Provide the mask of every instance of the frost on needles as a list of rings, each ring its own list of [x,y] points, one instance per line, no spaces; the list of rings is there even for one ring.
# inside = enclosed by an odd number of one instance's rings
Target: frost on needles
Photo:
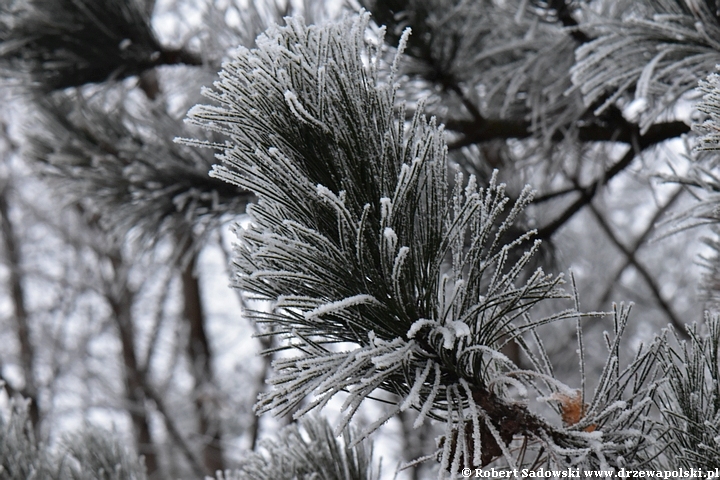
[[[536,314],[536,305],[547,300],[569,298],[560,286],[563,279],[526,268],[539,243],[532,240],[533,232],[509,239],[510,227],[532,196],[527,188],[511,203],[494,177],[486,186],[477,186],[474,177],[449,179],[443,130],[418,109],[411,122],[406,122],[404,106],[396,104],[397,63],[409,32],[402,37],[393,65],[383,63],[382,38],[368,39],[369,14],[363,13],[334,24],[307,27],[301,18],[288,18],[286,27],[273,27],[257,39],[257,49],[239,49],[234,59],[225,64],[214,87],[203,92],[214,104],[197,106],[189,112],[189,122],[226,135],[229,140],[224,146],[183,139],[190,144],[220,148],[222,165],[214,167],[212,175],[256,193],[258,201],[248,207],[250,226],[236,230],[239,238],[234,259],[236,288],[272,302],[272,310],[247,312],[256,321],[269,325],[268,332],[283,338],[296,355],[275,361],[274,389],[259,400],[257,411],[299,415],[324,406],[337,392],[346,393],[339,433],[365,399],[378,389],[388,392],[395,406],[357,438],[362,439],[394,415],[409,408],[418,411],[417,426],[428,418],[446,423],[445,437],[439,443],[440,475],[491,464],[518,467],[540,461],[551,468],[625,466],[644,455],[649,430],[645,421],[653,372],[646,366],[655,349],[643,350],[624,371],[617,360],[619,338],[629,312],[621,307],[615,313],[616,337],[608,337],[609,360],[592,399],[556,380],[536,329],[541,324],[579,316],[576,307],[549,316]],[[560,421],[564,399],[577,396],[584,415],[573,424]],[[531,369],[522,369],[500,352],[510,341],[518,344]],[[558,413],[547,420],[533,409]]]

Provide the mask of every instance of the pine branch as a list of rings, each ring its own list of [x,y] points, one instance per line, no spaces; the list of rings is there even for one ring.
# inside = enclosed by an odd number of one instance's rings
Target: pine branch
[[[666,465],[672,468],[693,468],[711,471],[716,468],[720,459],[720,443],[718,439],[720,432],[720,392],[718,388],[720,377],[720,367],[718,363],[720,348],[720,320],[716,314],[706,313],[705,324],[707,333],[701,333],[700,328],[696,323],[687,327],[689,342],[681,344],[681,348],[673,348],[667,343],[662,351],[661,363],[664,369],[664,375],[668,380],[658,395],[658,406],[661,410],[663,431],[662,443],[667,449],[664,453]]]
[[[701,150],[712,151],[720,148],[720,77],[715,73],[711,73],[703,80],[699,81],[699,89],[703,94],[703,99],[698,106],[698,110],[707,114],[710,117],[700,124],[693,125],[694,130],[701,134],[701,142],[697,148]]]
[[[250,196],[225,183],[208,177],[207,173],[214,160],[210,152],[181,147],[172,142],[173,134],[183,130],[182,123],[157,106],[144,103],[133,105],[130,94],[124,86],[109,87],[87,96],[81,92],[66,92],[47,97],[39,104],[38,123],[43,126],[28,131],[29,143],[25,155],[69,202],[81,205],[88,216],[96,216],[102,227],[118,238],[126,238],[130,231],[137,233],[137,244],[147,250],[164,238],[170,237],[175,243],[177,260],[186,262],[211,229],[218,225],[223,214],[241,214]],[[130,113],[134,108],[140,113]]]
[[[407,55],[412,61],[404,62],[404,73],[432,82],[445,90],[457,92],[456,85],[462,85],[470,98],[459,97],[461,105],[455,106],[452,98],[441,98],[441,105],[450,106],[447,111],[457,111],[464,105],[472,120],[443,118],[444,112],[439,115],[448,127],[455,122],[465,125],[463,138],[451,144],[452,149],[495,138],[523,138],[533,136],[547,143],[563,137],[571,127],[579,122],[585,123],[593,117],[584,113],[579,94],[574,91],[569,75],[576,47],[591,40],[573,17],[576,10],[568,0],[500,3],[487,1],[463,2],[436,0],[431,2],[405,1],[382,2],[366,0],[361,3],[372,12],[379,24],[387,25],[389,32],[387,39],[391,45],[396,43],[403,28],[410,26],[415,34],[409,40]],[[478,115],[478,105],[488,121],[484,123]],[[419,98],[427,93],[427,88],[416,92]],[[412,88],[405,95],[414,95]],[[468,98],[475,107],[468,106]]]
[[[118,442],[113,434],[86,425],[84,430],[70,436],[65,441],[63,447],[63,460],[60,464],[65,466],[62,476],[57,478],[65,478],[69,480],[148,480],[143,461]]]
[[[696,87],[698,79],[713,69],[720,60],[720,44],[717,40],[720,29],[714,6],[707,2],[697,2],[693,0],[676,0],[669,2],[649,2],[645,13],[640,10],[622,20],[602,19],[584,26],[584,30],[597,39],[578,47],[577,60],[571,71],[573,83],[582,92],[586,106],[592,105],[603,98],[602,104],[594,111],[599,114],[623,97],[628,97],[643,103],[639,124],[642,134],[685,93]]]
[[[446,422],[445,440],[439,454],[442,472],[454,474],[466,466],[487,465],[499,456],[515,466],[510,445],[517,436],[532,440],[538,448],[555,453],[544,460],[550,465],[562,465],[568,452],[582,453],[584,465],[604,466],[609,454],[630,445],[636,452],[643,440],[633,432],[627,441],[588,448],[589,437],[580,434],[590,423],[567,424],[561,430],[513,399],[507,386],[542,392],[543,399],[572,390],[554,378],[540,351],[523,339],[541,325],[579,315],[573,309],[535,318],[534,307],[545,300],[567,298],[558,279],[540,272],[524,272],[539,243],[528,245],[532,232],[508,238],[511,226],[532,197],[526,188],[512,206],[494,176],[480,189],[472,176],[466,184],[460,174],[449,187],[442,130],[424,119],[419,108],[409,128],[404,128],[404,111],[395,111],[395,60],[388,76],[382,75],[378,48],[364,39],[368,15],[323,27],[305,26],[299,19],[287,19],[288,26],[272,28],[257,40],[257,49],[239,51],[233,62],[227,63],[213,89],[203,91],[215,104],[194,107],[188,121],[230,137],[213,175],[257,194],[259,201],[248,208],[250,227],[238,231],[240,242],[234,256],[236,287],[273,303],[273,311],[248,312],[252,319],[272,326],[270,333],[284,337],[296,355],[275,361],[274,390],[260,398],[258,411],[293,412],[298,416],[325,405],[336,393],[347,392],[340,428],[347,425],[360,404],[379,388],[398,396],[391,410],[362,434],[367,435],[396,413],[412,408],[421,412],[417,424],[429,417]],[[632,403],[646,393],[646,379],[615,369],[619,347],[615,346],[601,387],[584,422],[636,422],[646,410],[646,403]],[[522,371],[498,351],[509,342],[516,342],[533,367]],[[613,381],[635,382],[630,410],[620,414],[616,403],[628,389],[614,390]],[[616,312],[618,343],[627,318],[627,311]]]
[[[450,0],[434,0],[430,2],[397,0],[392,2],[366,0],[361,3],[373,13],[377,22],[388,27],[387,39],[391,46],[397,43],[403,28],[410,27],[413,32],[407,47],[407,60],[403,62],[403,72],[441,87],[445,91],[457,91],[455,85],[461,85],[474,105],[481,106],[483,115],[489,119],[529,119],[532,131],[537,137],[545,138],[565,129],[577,119],[579,96],[564,93],[573,86],[567,73],[572,65],[573,51],[577,44],[571,33],[573,29],[565,29],[560,22],[538,21],[537,9],[516,10],[516,3],[499,4],[491,1],[461,2]],[[464,105],[480,130],[482,121],[460,95],[461,104],[455,107],[452,97],[443,99],[443,104],[456,111]],[[427,93],[425,88],[417,93],[419,98]],[[403,94],[413,97],[412,87]]]
[[[41,443],[37,443],[28,414],[28,405],[22,401],[12,400],[7,415],[0,415],[0,475],[5,480],[24,480],[38,478],[53,480],[146,480],[147,477],[143,462],[114,439],[111,433],[86,424],[83,430],[69,436],[58,446],[51,448]]]
[[[472,119],[448,119],[444,121],[446,128],[462,135],[448,146],[451,150],[498,139],[522,139],[540,136],[546,143],[558,144],[566,140],[568,133],[581,142],[620,142],[631,144],[636,138],[639,152],[652,145],[681,136],[691,129],[682,121],[654,123],[655,117],[644,119],[639,125],[627,121],[613,105],[617,98],[606,83],[601,85],[608,90],[586,99],[587,110],[575,107],[572,115],[566,118],[567,124],[557,123],[550,126],[538,120],[547,116],[543,113],[523,114],[486,115],[478,107],[480,101],[474,101],[466,95],[460,85],[463,79],[469,87],[479,83],[485,85],[513,85],[530,67],[531,63],[521,66],[512,62],[512,55],[521,55],[522,49],[531,47],[518,43],[513,45],[514,49],[492,49],[490,38],[502,38],[504,33],[497,30],[514,28],[502,22],[503,12],[490,5],[477,6],[475,12],[483,22],[492,17],[496,25],[475,26],[475,30],[483,32],[474,43],[462,44],[478,58],[487,58],[506,66],[513,76],[504,80],[483,76],[471,79],[468,72],[482,71],[482,64],[462,64],[460,59],[470,54],[458,49],[456,57],[449,57],[444,50],[442,55],[429,44],[435,37],[442,38],[450,35],[435,28],[437,21],[422,12],[428,11],[444,20],[440,24],[445,28],[462,30],[472,16],[469,11],[444,13],[439,1],[422,8],[410,1],[387,4],[369,3],[369,8],[379,14],[382,21],[391,24],[391,32],[396,32],[399,25],[411,25],[420,33],[411,37],[409,54],[428,65],[433,72],[439,61],[449,62],[458,72],[445,68],[442,78],[428,78],[456,93]],[[539,238],[548,239],[594,197],[600,186],[629,165],[633,159],[629,153],[600,179],[581,189],[565,189],[542,196],[536,203],[572,192],[579,192],[581,196],[553,221],[539,230]],[[568,29],[562,35],[570,34],[588,51],[603,40],[592,41],[585,28],[579,30],[568,1],[535,2],[544,19],[558,22]],[[522,92],[523,96],[531,98],[532,85],[509,90],[504,102],[512,102],[510,92]],[[527,58],[549,59],[552,54],[543,52]],[[531,105],[541,105],[545,108],[550,103],[544,97]],[[482,99],[483,105],[491,102],[493,93],[489,92]],[[561,95],[564,99],[573,89],[568,85]],[[588,73],[578,67],[573,67],[577,75]],[[630,69],[637,65],[637,61],[625,63]],[[560,67],[555,63],[549,69],[556,72]],[[646,78],[642,76],[640,86],[645,85]],[[542,78],[534,82],[546,82],[548,78]],[[652,71],[653,66],[648,66],[648,76]],[[601,69],[610,70],[604,63]],[[497,68],[491,64],[488,69]]]
[[[272,480],[291,477],[301,479],[336,480],[372,480],[378,477],[371,469],[372,447],[365,441],[358,442],[358,432],[348,427],[342,431],[342,440],[337,438],[329,424],[323,419],[309,417],[298,423],[289,426],[280,431],[275,439],[262,442],[258,451],[246,454],[237,470],[216,475],[218,480],[242,480],[250,478],[254,480]]]
[[[59,478],[59,470],[48,450],[38,445],[34,432],[34,428],[30,420],[27,403],[11,398],[8,415],[0,415],[0,473],[3,479],[14,480],[25,480],[29,478]]]
[[[183,49],[167,49],[161,46],[152,30],[149,14],[141,0],[30,0],[22,3],[14,3],[0,8],[0,60],[3,70],[12,78],[26,74],[34,86],[44,91],[56,90],[139,75],[159,65],[183,64],[198,65],[202,63],[198,57]]]
[[[707,115],[702,123],[694,124],[693,128],[700,136],[693,153],[695,162],[687,172],[668,176],[668,180],[679,184],[685,188],[689,188],[698,201],[691,207],[675,217],[677,231],[709,225],[715,235],[704,242],[715,252],[703,260],[707,269],[703,281],[703,289],[706,296],[713,303],[717,302],[718,280],[718,258],[717,226],[720,221],[718,210],[720,203],[720,178],[717,172],[718,162],[716,152],[720,147],[720,78],[716,73],[712,73],[699,82],[699,90],[704,96],[696,108]]]

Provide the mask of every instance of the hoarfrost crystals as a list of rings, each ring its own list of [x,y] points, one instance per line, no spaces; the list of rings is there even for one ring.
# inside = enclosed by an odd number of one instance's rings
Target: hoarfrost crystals
[[[532,448],[549,452],[573,452],[602,465],[623,443],[606,441],[601,433],[561,429],[533,413],[528,405],[509,397],[537,391],[544,400],[569,389],[555,378],[536,329],[541,325],[580,316],[573,308],[543,317],[534,307],[545,299],[572,300],[561,288],[562,279],[538,271],[528,272],[532,255],[539,249],[531,231],[513,236],[511,228],[533,196],[526,187],[512,204],[495,172],[484,186],[458,176],[454,186],[447,179],[447,150],[442,129],[423,116],[420,102],[411,123],[395,104],[396,63],[382,74],[380,51],[363,40],[370,16],[364,13],[335,25],[305,26],[299,18],[287,18],[288,26],[269,29],[254,50],[241,50],[206,95],[221,106],[198,106],[189,113],[190,122],[230,135],[222,156],[223,165],[214,167],[213,175],[256,193],[259,200],[247,209],[252,222],[242,231],[234,260],[237,288],[276,303],[272,312],[248,312],[252,319],[272,326],[273,333],[287,340],[296,354],[274,361],[273,389],[262,395],[255,409],[299,416],[324,407],[337,393],[347,393],[337,432],[348,424],[361,404],[380,388],[397,399],[387,413],[360,435],[362,439],[391,417],[409,408],[419,410],[416,426],[431,418],[446,422],[446,438],[440,454],[441,472],[457,473],[468,462],[490,451],[509,465],[517,465],[512,442],[517,436],[533,440]],[[631,424],[646,410],[629,400],[625,409],[609,386],[617,381],[617,357],[609,361],[585,420]],[[499,350],[513,341],[532,367],[523,371]],[[624,323],[626,311],[616,312],[617,326]],[[404,33],[400,48],[408,41]]]

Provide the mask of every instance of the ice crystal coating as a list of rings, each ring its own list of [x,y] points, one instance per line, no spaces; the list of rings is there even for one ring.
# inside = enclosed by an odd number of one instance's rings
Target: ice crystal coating
[[[391,393],[395,405],[358,438],[362,439],[398,412],[411,408],[419,411],[418,426],[428,417],[446,422],[446,434],[439,448],[440,475],[491,463],[501,456],[509,467],[522,464],[512,451],[515,437],[531,439],[550,465],[563,466],[571,454],[586,466],[606,466],[608,456],[632,455],[614,438],[607,442],[602,433],[583,430],[623,415],[632,422],[650,407],[637,401],[644,395],[644,378],[634,384],[623,412],[607,407],[627,392],[611,386],[635,377],[609,360],[605,376],[583,419],[566,428],[540,417],[513,396],[535,390],[548,399],[554,392],[572,390],[556,380],[535,330],[539,325],[579,315],[575,307],[547,316],[534,314],[536,305],[549,299],[571,298],[559,287],[563,280],[527,266],[540,241],[532,241],[533,231],[513,237],[510,228],[533,195],[527,187],[512,203],[494,174],[484,187],[459,174],[449,182],[443,129],[423,116],[421,107],[408,125],[402,105],[395,105],[396,68],[384,66],[376,44],[365,40],[369,16],[365,13],[336,24],[308,27],[297,17],[259,37],[256,50],[241,49],[220,73],[220,80],[203,93],[216,104],[193,107],[188,121],[229,136],[213,175],[257,194],[258,202],[249,206],[250,226],[237,230],[239,240],[235,254],[235,287],[273,303],[273,310],[248,312],[256,321],[270,325],[272,334],[284,337],[297,354],[275,361],[274,389],[260,398],[256,410],[299,416],[324,406],[335,394],[346,393],[338,432],[344,428],[365,399],[378,389]],[[517,344],[531,368],[520,368],[499,351],[511,342]],[[619,436],[642,444],[641,428]],[[618,331],[625,325],[627,310],[615,312]]]

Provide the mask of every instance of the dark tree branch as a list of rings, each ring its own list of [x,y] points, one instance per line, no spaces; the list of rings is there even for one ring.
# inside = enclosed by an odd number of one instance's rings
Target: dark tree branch
[[[674,137],[667,137],[668,133],[677,131],[677,126],[671,127],[666,124],[656,125],[657,130],[650,129],[645,135],[639,136],[639,128],[634,125],[633,140],[631,138],[631,145],[622,158],[588,186],[577,189],[580,193],[580,197],[576,200],[562,213],[554,220],[538,230],[538,239],[548,239],[576,213],[593,199],[599,188],[607,184],[611,179],[630,165],[637,154],[658,143]],[[683,122],[671,122],[674,124]]]
[[[447,88],[454,92],[460,99],[463,104],[468,111],[474,118],[474,123],[481,128],[485,124],[485,120],[477,106],[467,97],[461,88],[459,84],[455,79],[450,79],[452,80],[448,80]]]
[[[487,414],[494,427],[506,446],[518,435],[533,438],[551,438],[561,445],[566,442],[564,436],[546,422],[533,414],[524,406],[517,404],[510,405],[502,401],[490,390],[483,386],[473,388],[473,399]],[[484,422],[481,426],[481,459],[473,458],[469,463],[466,458],[464,463],[472,468],[483,467],[489,464],[497,458],[503,455],[501,447],[485,422]],[[467,438],[468,449],[471,453],[474,449],[474,441],[471,430],[467,428],[472,423],[466,423],[465,434]]]
[[[600,185],[604,185],[618,173],[628,166],[637,154],[631,146],[626,154],[601,177],[588,186],[580,190],[580,197],[576,200],[562,213],[554,220],[542,228],[538,229],[537,238],[544,239],[548,239],[583,207],[591,202]]]
[[[272,371],[272,364],[275,358],[275,353],[270,351],[276,346],[276,341],[274,336],[264,335],[256,322],[252,322],[252,327],[254,331],[254,336],[260,345],[261,352],[267,352],[260,355],[262,362],[259,374],[256,376],[254,385],[255,393],[254,397],[256,398],[266,390],[267,385],[267,381]],[[252,415],[251,422],[247,430],[250,437],[250,450],[255,450],[257,446],[260,435],[260,416],[256,415]],[[226,247],[221,237],[217,243],[224,255],[228,275],[231,279],[234,273],[231,267],[233,255]],[[249,310],[242,291],[233,287],[232,290],[237,298],[243,312]]]
[[[592,39],[579,29],[579,25],[577,21],[573,16],[573,12],[570,6],[573,0],[548,0],[540,3],[546,3],[546,8],[553,10],[555,15],[560,23],[569,30],[570,35],[580,44],[586,43],[592,40]]]
[[[424,478],[423,473],[427,474],[427,471],[423,472],[422,464],[411,464],[417,459],[423,457],[427,449],[428,438],[432,438],[432,431],[429,424],[425,423],[416,429],[413,425],[415,420],[415,415],[411,415],[409,411],[402,411],[399,415],[403,436],[402,436],[404,444],[403,453],[405,460],[408,465],[413,465],[407,469],[411,480],[420,480]]]
[[[16,241],[15,228],[10,218],[8,198],[9,186],[5,179],[0,186],[0,226],[3,250],[9,277],[8,281],[12,306],[12,312],[17,338],[20,348],[20,363],[23,373],[25,385],[21,393],[30,400],[29,411],[29,417],[37,437],[40,420],[37,385],[35,379],[35,362],[36,356],[29,325],[29,317],[26,305],[26,295],[21,272],[21,259],[20,248]]]
[[[111,288],[108,298],[115,318],[121,341],[123,361],[125,369],[125,380],[128,398],[132,405],[128,409],[132,418],[138,440],[140,453],[144,454],[147,470],[151,474],[159,469],[159,464],[151,436],[148,414],[147,399],[152,400],[163,417],[168,431],[174,442],[181,450],[196,475],[203,476],[210,473],[195,456],[174,421],[161,397],[157,394],[148,381],[146,374],[138,360],[135,351],[135,333],[131,309],[133,302],[134,294],[127,286],[124,264],[120,255],[111,253],[110,257],[116,274],[115,282],[122,288]]]
[[[591,202],[589,207],[600,226],[614,245],[626,256],[628,262],[631,263],[644,279],[656,301],[668,318],[678,332],[680,336],[687,339],[689,336],[685,330],[685,326],[675,314],[672,309],[669,303],[663,298],[659,288],[654,279],[647,269],[636,259],[635,252],[625,246],[615,234],[612,228],[599,211],[595,207]]]
[[[148,343],[144,353],[140,367],[141,372],[146,375],[149,370],[151,362],[157,348],[160,337],[160,333],[165,313],[164,305],[169,295],[172,282],[170,274],[165,274],[162,279],[163,287],[159,295],[157,303],[157,309],[153,317],[152,327],[150,331]]]
[[[212,366],[212,355],[209,339],[207,335],[199,282],[195,272],[197,257],[195,253],[187,265],[182,268],[181,275],[184,303],[185,318],[189,325],[188,340],[188,351],[191,373],[195,381],[194,399],[199,423],[199,434],[207,440],[203,450],[203,458],[206,469],[211,472],[224,470],[223,452],[220,425],[213,413],[217,410],[213,405],[212,390],[214,384]]]
[[[129,403],[127,410],[131,417],[138,447],[138,452],[145,456],[145,463],[150,476],[158,471],[159,465],[150,429],[150,423],[143,386],[144,380],[135,350],[135,333],[132,306],[135,294],[128,286],[127,277],[122,258],[120,252],[114,251],[107,254],[113,268],[113,277],[106,286],[106,297],[111,309],[121,344],[121,353],[123,361],[126,396]]]
[[[570,193],[582,191],[584,187],[578,186],[572,186],[568,187],[534,197],[532,201],[533,204],[538,204],[546,202],[558,197],[566,195]]]
[[[199,477],[203,477],[209,473],[203,466],[201,462],[192,451],[187,441],[183,436],[168,409],[161,395],[156,392],[154,388],[147,382],[145,378],[141,378],[143,390],[146,396],[155,403],[157,409],[163,417],[167,429],[174,442],[181,450],[194,472]]]
[[[673,194],[667,202],[659,208],[658,208],[641,235],[634,241],[630,251],[635,255],[638,249],[641,248],[644,243],[654,229],[656,223],[661,217],[680,197],[684,190],[681,186]],[[622,274],[632,263],[628,257],[625,262],[617,272],[612,281],[611,281],[601,297],[599,303],[601,305],[608,301],[614,284],[618,281]]]
[[[450,119],[445,122],[446,129],[457,132],[463,135],[459,140],[448,144],[448,148],[452,150],[479,143],[500,139],[525,139],[533,136],[530,122],[522,120],[490,119],[481,118],[480,120],[456,120]],[[577,137],[580,142],[614,142],[631,143],[634,134],[638,131],[638,126],[623,119],[610,123],[599,122],[578,127]],[[688,125],[680,121],[673,121],[652,125],[640,139],[650,145],[681,136],[691,131]],[[554,142],[561,142],[565,136],[564,132],[558,131],[550,138]]]

